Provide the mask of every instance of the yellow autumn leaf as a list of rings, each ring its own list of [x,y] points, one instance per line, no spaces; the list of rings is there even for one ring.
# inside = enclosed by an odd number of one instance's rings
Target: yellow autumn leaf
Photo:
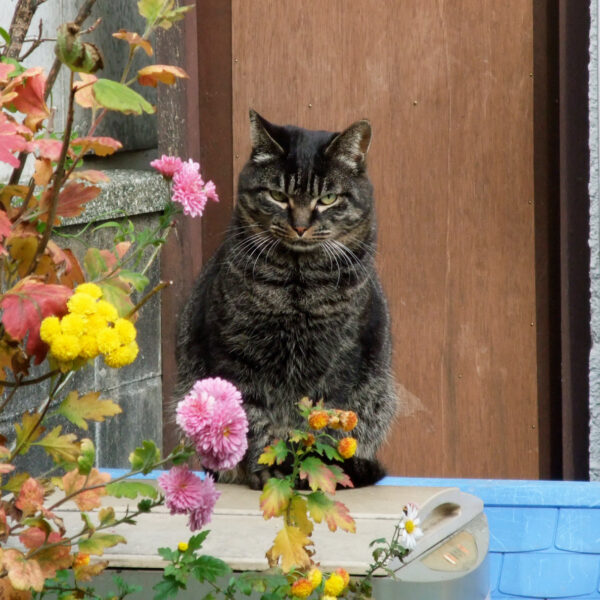
[[[87,420],[99,422],[103,422],[106,417],[110,417],[122,413],[121,407],[110,399],[103,400],[99,400],[100,392],[91,392],[79,397],[77,391],[71,391],[63,401],[56,412],[66,418],[72,423],[78,427],[87,430],[88,428]]]
[[[292,524],[298,527],[305,535],[310,536],[314,528],[312,521],[307,517],[307,502],[301,495],[294,495],[291,500],[288,514]]]
[[[286,479],[271,478],[267,482],[260,497],[260,505],[265,520],[274,517],[279,516],[287,507],[293,492],[290,482]]]
[[[62,426],[58,425],[43,438],[33,444],[43,447],[46,452],[52,457],[54,461],[58,463],[63,461],[72,462],[76,462],[80,454],[80,448],[78,443],[76,443],[77,437],[75,434],[67,434],[61,435]]]
[[[188,78],[187,73],[182,69],[178,67],[170,65],[150,65],[143,68],[138,71],[138,83],[142,85],[156,87],[159,82],[169,85],[174,84],[177,78]]]
[[[28,449],[30,444],[39,438],[46,428],[39,425],[40,417],[35,411],[23,413],[22,424],[15,424],[17,444],[21,446],[20,454],[24,454]]]
[[[311,561],[308,546],[312,545],[312,541],[297,527],[284,525],[283,529],[277,534],[272,547],[268,550],[266,554],[270,567],[280,566],[284,573],[289,572],[293,567],[301,570],[310,567]]]

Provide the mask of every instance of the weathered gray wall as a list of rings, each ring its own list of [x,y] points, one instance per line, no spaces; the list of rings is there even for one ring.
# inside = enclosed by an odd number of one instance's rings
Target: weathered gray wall
[[[591,0],[590,5],[591,17],[589,87],[590,122],[590,179],[589,183],[590,203],[590,244],[591,258],[590,265],[591,287],[591,322],[592,346],[590,357],[590,479],[600,480],[600,195],[600,179],[599,175],[600,157],[599,86],[598,38],[599,38],[598,0]]]

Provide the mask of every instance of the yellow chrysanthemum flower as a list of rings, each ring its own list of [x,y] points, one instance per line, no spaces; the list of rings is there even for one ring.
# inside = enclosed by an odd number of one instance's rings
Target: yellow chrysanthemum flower
[[[45,343],[50,344],[55,337],[61,333],[61,329],[60,322],[59,318],[55,316],[51,316],[45,318],[42,322],[40,328],[40,337]]]
[[[93,283],[84,283],[79,285],[78,285],[74,291],[77,294],[83,293],[88,295],[95,299],[98,299],[102,297],[102,292],[101,288],[97,285]]]
[[[72,335],[79,337],[84,333],[86,322],[84,317],[80,314],[75,313],[71,313],[64,316],[61,320],[60,325],[62,333]]]
[[[99,300],[96,304],[97,312],[107,320],[111,322],[115,322],[118,318],[118,313],[116,309],[112,304],[105,300]]]
[[[98,332],[96,338],[97,336],[98,347],[101,353],[107,355],[117,350],[121,344],[118,334],[114,328],[110,327],[106,327],[106,328]]]
[[[340,575],[336,573],[332,573],[328,578],[325,583],[324,590],[326,595],[329,595],[337,597],[341,594],[345,587],[344,579]]]
[[[70,361],[74,359],[79,355],[81,348],[78,337],[70,334],[59,334],[53,338],[50,348],[50,351],[53,356],[60,361]]]
[[[93,297],[88,294],[82,293],[76,293],[71,296],[67,302],[67,306],[70,313],[85,315],[95,314],[97,303]]]
[[[309,580],[305,578],[302,578],[297,580],[292,584],[290,592],[293,597],[300,598],[307,598],[311,594],[313,590],[313,586]]]
[[[125,346],[120,346],[114,351],[105,356],[105,362],[109,367],[116,368],[120,368],[129,365],[134,361],[138,354],[139,348],[136,342],[133,342]]]
[[[347,587],[349,583],[350,579],[350,575],[349,575],[348,571],[343,568],[340,567],[335,570],[336,575],[337,574],[341,576],[344,582],[344,587]]]
[[[101,331],[107,328],[108,324],[107,320],[102,315],[98,314],[94,314],[88,316],[86,320],[86,332],[90,335],[97,335]]]
[[[321,571],[317,568],[313,567],[309,572],[307,576],[308,580],[312,583],[313,589],[317,587],[321,584],[322,580],[322,575]]]
[[[135,327],[132,322],[127,319],[121,318],[116,320],[114,326],[116,331],[117,331],[121,344],[128,344],[134,341],[136,338],[137,333]]]
[[[82,358],[87,359],[91,359],[96,357],[100,352],[98,346],[97,338],[93,335],[86,334],[81,337],[80,340],[81,349],[79,354]]]
[[[184,552],[187,551],[188,547],[189,547],[187,543],[185,542],[179,542],[178,547],[178,548],[180,552]]]
[[[338,452],[344,459],[348,459],[352,457],[355,453],[357,448],[357,442],[355,438],[351,437],[346,437],[339,440],[337,447]]]

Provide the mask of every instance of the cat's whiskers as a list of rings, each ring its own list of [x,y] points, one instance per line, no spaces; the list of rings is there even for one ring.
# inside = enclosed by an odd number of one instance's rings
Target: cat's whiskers
[[[270,245],[261,247],[261,249],[256,259],[255,259],[252,271],[252,277],[255,281],[255,271],[258,261],[265,250],[267,250],[267,254],[265,256],[264,261],[267,262],[269,254],[274,247],[279,243],[278,239],[272,240]]]
[[[341,267],[337,259],[336,253],[337,254],[335,247],[331,244],[332,240],[328,240],[323,243],[330,249],[332,257],[336,264],[338,272],[338,275],[336,283],[336,289],[339,285],[339,284],[341,276]]]
[[[341,242],[337,240],[332,240],[336,248],[340,250],[340,255],[345,257],[348,262],[349,266],[353,269],[356,279],[360,279],[360,278],[356,269],[357,265],[361,269],[367,281],[371,279],[372,275],[367,268],[363,265],[361,261],[352,250],[349,249],[346,245]]]
[[[238,257],[247,252],[247,250],[257,243],[262,238],[269,237],[268,232],[262,231],[251,235],[247,238],[245,238],[237,243],[226,256],[225,262],[228,266],[230,271],[232,266],[236,263]]]
[[[249,254],[244,262],[243,270],[244,274],[244,282],[246,278],[247,269],[248,271],[247,266],[257,252],[258,252],[257,259],[259,258],[261,254],[265,247],[269,245],[272,240],[270,236],[266,239],[262,240],[258,242],[253,250]],[[254,268],[256,264],[254,262],[253,273],[253,280],[254,278]]]

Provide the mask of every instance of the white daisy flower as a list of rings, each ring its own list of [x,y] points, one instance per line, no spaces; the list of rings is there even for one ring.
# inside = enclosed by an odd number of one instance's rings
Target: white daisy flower
[[[417,540],[421,538],[424,535],[420,527],[421,520],[418,516],[418,508],[414,503],[410,503],[403,508],[405,514],[399,525],[401,530],[399,542],[403,546],[409,550],[413,550],[417,544]]]

